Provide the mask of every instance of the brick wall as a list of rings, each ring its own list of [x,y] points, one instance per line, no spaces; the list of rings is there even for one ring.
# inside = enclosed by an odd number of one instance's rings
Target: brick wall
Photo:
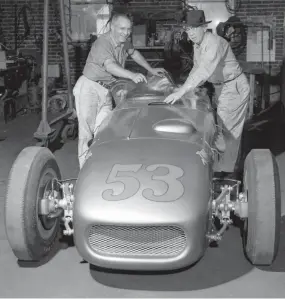
[[[285,11],[285,0],[241,0],[241,6],[239,10],[236,15],[244,22],[247,22],[250,18],[250,16],[256,16],[261,17],[272,16],[276,18],[276,49],[275,62],[270,63],[270,69],[268,63],[263,63],[266,70],[272,74],[279,72],[280,66],[282,62],[283,56],[284,21]],[[249,63],[253,66],[261,66],[261,63]],[[244,52],[240,59],[247,59]]]
[[[114,3],[114,9],[125,9],[131,12],[136,11],[148,12],[151,13],[160,10],[174,10],[172,11],[178,10],[181,6],[181,1],[179,0],[134,0],[125,5],[120,4],[118,1]]]
[[[27,3],[32,7],[32,11],[30,21],[30,27],[31,31],[29,37],[22,43],[17,47],[20,49],[40,49],[36,44],[36,40],[43,34],[43,0],[32,0],[28,1],[24,0],[0,0],[1,12],[1,19],[2,23],[1,25],[3,30],[5,42],[8,47],[14,49],[15,47],[15,33],[14,35],[15,28],[14,24],[15,8],[15,3],[17,6],[17,10],[21,9],[22,6]],[[56,12],[55,7],[57,7],[57,1],[52,0],[50,6],[50,10],[51,12],[49,22],[49,31],[50,35],[49,40],[49,60],[54,63],[61,61],[61,56],[62,56],[60,44],[55,33],[55,29],[61,24],[57,20],[57,16]],[[19,29],[19,34],[23,35],[24,31],[23,22],[21,17]]]
[[[42,34],[43,24],[43,0],[0,0],[2,28],[7,47],[14,48],[14,4],[17,4],[18,10],[25,3],[31,3],[33,20],[31,24],[31,35],[19,48],[33,49],[37,48],[35,40]],[[241,8],[236,15],[246,22],[248,16],[263,16],[272,15],[276,17],[277,26],[276,33],[277,46],[276,51],[276,62],[272,64],[272,72],[278,71],[282,60],[283,46],[283,32],[284,34],[283,24],[285,8],[285,0],[263,0],[259,1],[253,0],[241,0]],[[49,29],[50,33],[49,42],[49,64],[60,63],[63,65],[61,42],[57,39],[56,28],[60,26],[58,11],[58,0],[50,0],[50,12]],[[118,5],[119,1],[115,1],[115,9],[123,7],[131,12],[154,12],[160,10],[170,10],[177,11],[181,6],[181,0],[134,0],[126,5]],[[87,44],[78,44],[76,48],[74,44],[69,46],[69,54],[72,82],[73,84],[80,73],[84,65],[88,49]],[[24,33],[22,24],[20,27],[20,34]],[[257,62],[252,64],[258,65]],[[240,58],[245,58],[245,55]]]
[[[25,4],[29,4],[32,9],[31,14],[32,18],[29,19],[30,29],[30,35],[24,42],[18,45],[18,50],[36,50],[40,52],[40,47],[43,45],[41,41],[38,45],[36,41],[43,35],[43,20],[44,0],[38,0],[0,0],[1,14],[1,25],[6,46],[11,49],[15,49],[15,8],[16,3],[18,11]],[[50,0],[49,11],[49,48],[48,46],[49,54],[49,64],[61,64],[62,69],[64,69],[63,58],[63,53],[60,36],[57,32],[60,27],[60,21],[58,0]],[[69,52],[71,64],[70,66],[71,70],[72,81],[75,82],[76,70],[76,63],[74,62],[75,54],[75,47],[69,44]],[[24,32],[23,19],[20,19],[19,34],[22,36]]]

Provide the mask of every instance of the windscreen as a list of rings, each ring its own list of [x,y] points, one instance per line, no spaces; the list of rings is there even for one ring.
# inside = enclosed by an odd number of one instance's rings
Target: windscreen
[[[161,99],[162,102],[168,94],[169,95],[174,89],[176,87],[169,76],[166,75],[162,77],[154,76],[147,77],[147,83],[143,82],[137,84],[136,88],[132,90],[127,94],[126,98],[140,100],[150,100],[153,98],[154,100]]]
[[[117,107],[117,105],[127,101],[145,102],[149,105],[165,104],[164,101],[167,96],[172,93],[177,86],[174,83],[171,77],[167,73],[164,77],[153,76],[147,76],[147,83],[145,82],[140,83],[136,84],[130,80],[122,79],[118,80],[116,84],[113,87],[111,91]],[[175,103],[177,105],[182,105],[190,109],[196,109],[200,110],[205,111],[211,110],[211,105],[209,97],[205,88],[196,88],[195,90],[191,90]]]
[[[123,100],[144,101],[159,101],[163,102],[167,95],[171,94],[176,86],[173,82],[171,78],[168,74],[164,74],[166,75],[162,77],[154,76],[147,76],[147,83],[145,82],[138,83],[136,84],[130,80],[126,80],[122,79],[118,80],[111,90],[113,98],[117,104]]]

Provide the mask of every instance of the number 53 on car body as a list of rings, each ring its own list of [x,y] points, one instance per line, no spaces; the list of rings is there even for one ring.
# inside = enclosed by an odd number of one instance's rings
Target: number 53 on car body
[[[125,200],[136,195],[142,195],[146,200],[168,202],[177,200],[183,196],[184,192],[184,187],[180,179],[184,176],[184,171],[179,167],[167,164],[153,164],[145,167],[143,164],[115,164],[112,168],[107,178],[106,183],[108,186],[102,193],[103,199],[111,201]],[[167,174],[155,174],[155,172],[161,170],[167,170]]]

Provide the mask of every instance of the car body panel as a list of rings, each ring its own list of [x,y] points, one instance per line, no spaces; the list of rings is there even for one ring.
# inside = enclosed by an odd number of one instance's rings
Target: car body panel
[[[100,144],[92,153],[92,156],[87,161],[77,182],[75,193],[74,218],[74,235],[77,248],[84,259],[93,264],[103,267],[109,267],[119,269],[161,270],[178,268],[196,261],[204,253],[208,228],[210,189],[204,186],[211,186],[211,167],[204,165],[196,152],[200,149],[199,145],[173,140],[143,139],[132,139]],[[182,228],[187,237],[187,248],[180,257],[168,259],[151,258],[115,257],[96,254],[90,247],[87,236],[89,227],[96,224],[138,226],[174,225]],[[113,196],[105,190],[114,188],[115,195],[124,191],[124,184],[118,181],[111,183],[106,182],[110,175],[114,166],[119,170],[126,169],[133,171],[121,171],[119,176],[124,178],[129,177],[136,179],[125,183],[126,196]],[[177,169],[183,172],[182,178],[174,179]],[[135,181],[139,182],[139,186],[136,190]],[[157,174],[158,179],[152,179]],[[169,170],[170,176],[166,177]],[[113,149],[117,150],[115,155]],[[150,188],[154,193],[150,192]]]
[[[137,107],[123,108],[117,109],[103,122],[97,135],[94,141],[95,144],[127,138],[129,139],[138,138],[151,138],[174,139],[183,140],[203,144],[206,140],[209,145],[213,144],[212,141],[215,131],[214,119],[212,113],[196,109],[189,109],[182,105],[172,106],[155,106],[141,105]],[[172,131],[170,127],[178,127],[179,124],[189,127],[188,134],[182,132]],[[155,130],[155,126],[164,121],[166,127],[168,122],[169,130]],[[171,125],[173,121],[177,121],[175,125]]]
[[[205,163],[201,157],[200,153],[211,155],[211,148],[215,131],[214,118],[208,104],[202,101],[193,109],[189,103],[180,102],[174,105],[164,105],[165,94],[156,91],[152,93],[148,91],[143,94],[141,85],[138,94],[135,89],[123,100],[117,101],[117,106],[103,122],[89,150],[88,158],[80,172],[75,189],[74,216],[74,238],[76,247],[83,258],[90,263],[101,267],[126,270],[160,270],[177,269],[196,262],[203,254],[207,247],[206,235],[209,229],[211,210],[212,159]]]

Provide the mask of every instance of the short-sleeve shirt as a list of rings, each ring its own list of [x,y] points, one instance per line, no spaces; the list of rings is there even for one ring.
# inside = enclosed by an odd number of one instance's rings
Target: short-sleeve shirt
[[[194,44],[194,64],[193,68],[190,73],[188,81],[192,88],[196,87],[207,81],[214,83],[222,83],[231,80],[235,78],[240,74],[241,74],[242,70],[229,44],[226,40],[219,36],[208,32],[206,32],[202,41],[200,45]]]
[[[116,63],[124,68],[126,60],[128,56],[133,54],[134,48],[131,42],[127,40],[125,43],[116,43],[116,42],[109,32],[107,32],[99,37],[93,44],[90,51],[83,71],[83,75],[89,79],[95,81],[101,81],[108,85],[112,84],[116,79],[113,75],[106,71],[105,64],[106,60]]]

